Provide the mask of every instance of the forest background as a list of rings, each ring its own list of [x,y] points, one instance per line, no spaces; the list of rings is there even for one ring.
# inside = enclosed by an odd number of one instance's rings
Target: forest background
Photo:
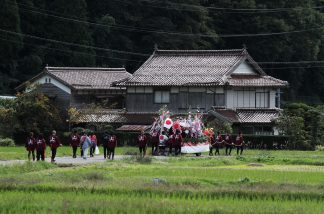
[[[111,0],[107,1],[93,0],[0,0],[0,95],[10,95],[15,93],[15,87],[38,73],[47,65],[51,66],[126,67],[131,74],[152,54],[155,44],[160,49],[235,49],[246,47],[250,54],[268,74],[289,82],[290,86],[284,94],[285,100],[293,102],[304,102],[308,104],[323,104],[324,97],[324,1],[318,0],[274,0],[270,1],[260,0],[166,0],[155,1],[149,0]]]

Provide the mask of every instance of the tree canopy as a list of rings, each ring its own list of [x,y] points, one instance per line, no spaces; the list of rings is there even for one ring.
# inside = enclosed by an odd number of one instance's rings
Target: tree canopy
[[[323,2],[319,0],[298,0],[294,1],[284,0],[267,1],[263,0],[163,0],[159,1],[139,0],[112,0],[108,1],[92,0],[73,0],[69,1],[55,0],[0,0],[2,6],[0,10],[0,94],[14,94],[14,87],[38,73],[47,64],[54,66],[105,66],[114,67],[125,66],[129,72],[133,72],[148,58],[156,44],[161,49],[226,49],[247,47],[249,52],[265,71],[269,74],[289,82],[291,86],[284,95],[288,101],[302,101],[312,104],[324,103],[324,42],[323,31],[324,15]]]

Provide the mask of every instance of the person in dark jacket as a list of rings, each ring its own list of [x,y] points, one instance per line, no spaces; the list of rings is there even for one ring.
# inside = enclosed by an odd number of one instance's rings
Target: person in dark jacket
[[[156,155],[158,154],[159,138],[159,133],[156,131],[155,130],[152,134],[150,139],[152,147],[152,155]]]
[[[240,151],[240,155],[242,155],[244,146],[244,144],[242,132],[239,132],[239,133],[235,140],[235,145],[237,149],[237,155],[239,155],[239,151]]]
[[[111,135],[109,139],[108,146],[108,158],[109,160],[111,156],[112,161],[114,159],[115,147],[116,149],[117,143],[117,137],[115,135]]]
[[[80,143],[80,139],[79,135],[78,135],[76,130],[74,130],[70,137],[71,142],[70,143],[71,148],[72,146],[73,153],[72,157],[75,158],[76,158],[76,156],[77,148],[78,148]]]
[[[142,130],[140,135],[138,137],[137,141],[139,149],[140,155],[142,157],[144,157],[146,153],[147,139],[147,138],[144,133],[144,130]]]
[[[102,144],[103,148],[104,158],[105,159],[107,158],[108,150],[108,145],[110,138],[110,136],[108,132],[106,130],[102,138]]]
[[[45,155],[46,145],[46,141],[42,133],[40,133],[36,141],[36,157],[38,162],[41,159],[43,162],[45,159]]]
[[[227,133],[224,140],[225,142],[225,148],[226,146],[225,153],[227,155],[231,155],[231,154],[233,143],[230,135]]]
[[[31,158],[30,156],[32,155],[32,158],[34,162],[35,160],[35,154],[36,144],[36,140],[34,136],[34,133],[32,132],[30,132],[29,138],[28,136],[25,144],[25,147],[28,152],[28,159],[30,162]]]
[[[53,129],[52,134],[49,138],[49,147],[50,145],[52,155],[51,156],[51,162],[54,163],[55,161],[56,154],[57,152],[57,148],[62,145],[60,141],[60,140],[56,134],[56,131],[54,130]]]
[[[213,155],[212,153],[213,147],[215,150],[215,156],[216,154],[220,155],[219,150],[223,141],[220,132],[218,132],[216,137],[214,134],[211,138],[211,144],[210,151],[209,155]]]
[[[174,134],[173,137],[173,146],[175,149],[175,154],[176,156],[180,154],[181,156],[181,149],[182,141],[182,137],[180,133],[180,130],[176,130],[175,136]]]

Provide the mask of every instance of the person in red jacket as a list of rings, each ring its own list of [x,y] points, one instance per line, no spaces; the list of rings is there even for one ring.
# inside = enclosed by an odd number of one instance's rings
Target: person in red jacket
[[[107,145],[108,149],[108,158],[109,160],[111,156],[113,161],[114,157],[115,149],[117,145],[117,137],[115,135],[111,135],[109,138],[108,147]]]
[[[144,130],[142,130],[140,135],[138,137],[138,144],[140,155],[141,156],[143,156],[144,157],[146,153],[147,139],[147,138],[144,133]]]
[[[182,141],[182,137],[180,133],[180,130],[176,130],[176,132],[173,136],[173,145],[175,149],[175,154],[176,156],[180,154],[181,156],[181,149]]]
[[[244,144],[242,132],[239,132],[239,133],[235,140],[235,145],[237,149],[237,155],[239,155],[239,151],[240,151],[240,155],[242,155],[244,146]]]
[[[73,154],[73,158],[76,158],[77,147],[78,148],[80,144],[80,136],[78,135],[76,130],[74,130],[70,137],[71,142],[70,143],[71,148],[72,146]]]
[[[36,143],[36,157],[38,162],[41,159],[43,162],[45,159],[45,154],[46,146],[46,142],[45,137],[44,139],[42,132],[38,137],[36,141],[37,145]]]
[[[230,135],[227,133],[224,140],[225,142],[225,148],[226,146],[225,154],[227,155],[231,155],[232,147],[233,143]],[[229,153],[228,151],[229,149]]]
[[[213,135],[211,138],[211,144],[210,151],[209,155],[213,155],[212,152],[213,148],[215,148],[215,156],[216,154],[220,155],[219,151],[219,147],[220,148],[223,141],[220,132],[217,132],[217,136]]]
[[[26,141],[25,145],[26,149],[28,152],[28,159],[30,162],[31,158],[30,156],[32,155],[33,161],[35,161],[35,152],[36,144],[36,140],[34,136],[34,133],[32,132],[30,132],[30,134]]]
[[[60,141],[57,135],[56,136],[56,131],[54,130],[53,129],[52,134],[49,138],[49,147],[50,145],[52,155],[51,156],[51,162],[54,163],[55,161],[56,154],[57,150],[58,147],[62,145],[60,142]]]
[[[97,148],[97,139],[96,135],[92,132],[91,133],[89,136],[89,137],[91,141],[90,153],[90,157],[94,157],[96,146]]]
[[[156,155],[158,154],[159,138],[159,133],[156,131],[154,131],[151,136],[150,140],[152,145],[152,155]]]

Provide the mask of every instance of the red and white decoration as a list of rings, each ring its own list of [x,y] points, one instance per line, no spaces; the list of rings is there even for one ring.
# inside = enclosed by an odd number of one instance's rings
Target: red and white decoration
[[[173,123],[173,121],[169,118],[167,118],[164,123],[164,127],[168,129],[170,129],[172,127]]]
[[[209,147],[210,145],[208,141],[207,141],[203,143],[197,143],[197,144],[189,142],[185,143],[184,142],[181,148],[181,153],[198,153],[207,152],[209,151]]]

